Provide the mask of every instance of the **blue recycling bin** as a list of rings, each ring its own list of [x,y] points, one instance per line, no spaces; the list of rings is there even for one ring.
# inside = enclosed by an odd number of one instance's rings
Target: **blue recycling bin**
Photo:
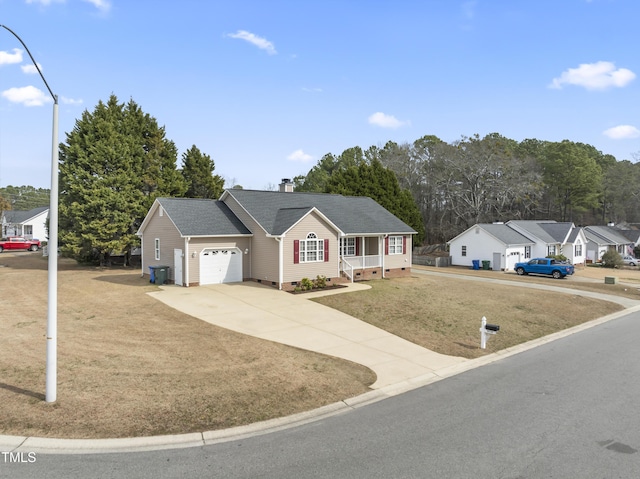
[[[149,266],[150,274],[150,278],[149,282],[151,283],[155,283],[155,266]]]
[[[472,265],[473,263],[472,269],[475,270],[479,270],[480,268],[480,260],[472,260]]]

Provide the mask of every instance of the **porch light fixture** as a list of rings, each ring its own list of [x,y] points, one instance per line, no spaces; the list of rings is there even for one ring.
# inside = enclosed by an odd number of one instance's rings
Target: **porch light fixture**
[[[57,395],[57,310],[58,228],[58,97],[53,93],[34,58],[23,40],[12,30],[4,25],[0,26],[11,33],[23,46],[31,59],[53,100],[53,121],[51,167],[51,183],[49,217],[48,260],[48,299],[46,345],[46,388],[45,401],[50,403],[56,401]]]

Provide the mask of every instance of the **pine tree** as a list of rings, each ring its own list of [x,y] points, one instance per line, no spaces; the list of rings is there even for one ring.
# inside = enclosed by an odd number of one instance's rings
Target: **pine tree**
[[[424,239],[424,226],[420,212],[409,190],[401,188],[395,174],[390,170],[384,167],[379,161],[374,159],[370,164],[362,163],[358,166],[351,166],[343,170],[335,171],[328,180],[325,192],[353,196],[368,196],[413,228],[418,233],[414,238],[414,244],[420,245]]]
[[[224,179],[218,175],[214,175],[215,164],[209,155],[204,154],[194,145],[182,155],[182,174],[187,185],[187,191],[185,196],[191,198],[208,198],[215,199],[219,198],[223,191],[224,183]]]
[[[140,243],[136,231],[155,198],[161,196],[182,196],[186,190],[186,185],[176,168],[177,150],[174,143],[165,138],[164,128],[158,127],[156,120],[144,113],[133,100],[121,105],[113,94],[105,105],[101,100],[92,113],[85,111],[71,133],[67,133],[67,142],[60,145],[60,181],[59,232],[61,252],[80,261],[93,261],[108,262],[110,255],[128,251]]]

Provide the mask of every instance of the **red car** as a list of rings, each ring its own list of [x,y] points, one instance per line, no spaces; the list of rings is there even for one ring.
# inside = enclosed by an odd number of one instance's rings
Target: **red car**
[[[0,239],[0,253],[5,250],[25,250],[36,251],[41,247],[40,241],[36,239],[30,240],[20,237],[9,237]]]

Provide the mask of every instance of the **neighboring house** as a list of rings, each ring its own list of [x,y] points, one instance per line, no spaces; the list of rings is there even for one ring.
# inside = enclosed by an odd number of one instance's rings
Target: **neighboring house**
[[[453,265],[472,266],[474,260],[483,261],[490,261],[491,269],[510,271],[516,263],[537,257],[545,257],[549,255],[564,255],[574,264],[584,263],[586,251],[586,238],[581,228],[577,228],[573,223],[558,223],[554,221],[534,221],[515,220],[504,223],[476,224],[448,242]]]
[[[448,242],[453,265],[472,266],[474,260],[490,261],[491,269],[498,270],[512,270],[515,263],[530,257],[531,249],[534,245],[533,241],[505,224],[501,223],[476,224]]]
[[[507,223],[507,224],[528,237],[535,241],[535,245],[532,249],[531,253],[532,257],[543,257],[559,255],[563,255],[573,264],[584,264],[586,259],[587,247],[587,238],[582,228],[576,226],[571,222],[558,222],[551,220],[514,220]]]
[[[619,233],[629,240],[629,245],[627,249],[627,253],[634,256],[634,249],[640,245],[640,230],[623,229],[625,230],[619,230]]]
[[[226,189],[219,200],[160,198],[153,203],[138,232],[142,239],[142,273],[148,275],[150,266],[170,266],[169,279],[176,284],[189,286],[252,280],[286,290],[293,290],[303,278],[314,279],[318,276],[325,276],[330,284],[355,280],[410,275],[412,236],[415,231],[370,198],[308,193],[294,193],[290,184],[282,184],[280,192]]]
[[[588,242],[587,251],[587,258],[592,261],[599,261],[604,253],[610,250],[616,251],[622,255],[633,254],[633,250],[634,242],[626,237],[622,232],[610,226],[587,226],[584,229]],[[631,253],[628,252],[630,247]]]
[[[47,238],[46,222],[48,215],[49,207],[39,207],[27,211],[11,210],[2,212],[2,237],[13,236],[20,236],[29,239],[38,239],[45,242]]]

